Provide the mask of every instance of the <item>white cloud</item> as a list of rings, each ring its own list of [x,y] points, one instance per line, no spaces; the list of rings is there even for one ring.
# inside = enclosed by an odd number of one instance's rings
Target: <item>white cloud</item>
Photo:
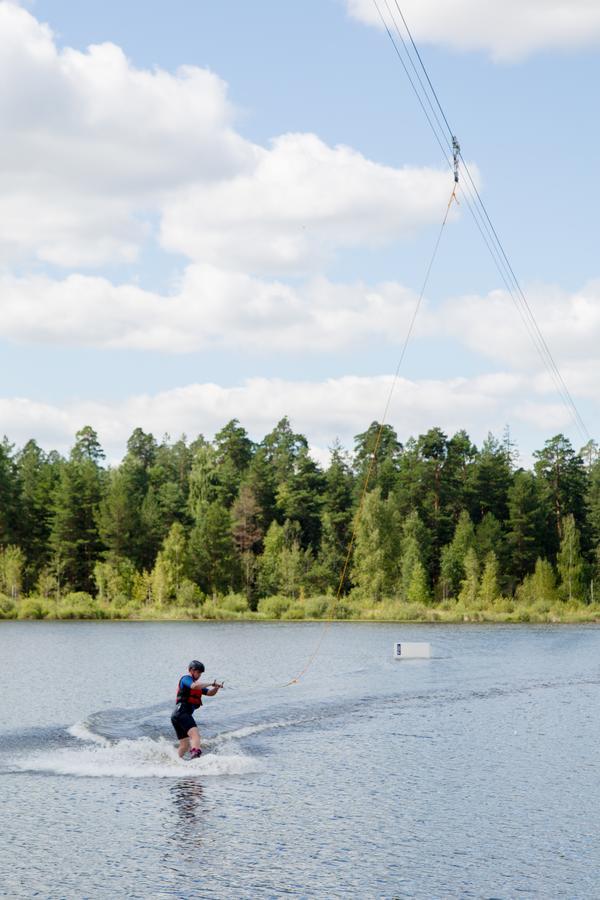
[[[451,300],[444,304],[440,316],[440,324],[444,332],[457,338],[471,349],[488,358],[520,370],[531,370],[540,366],[540,357],[515,305],[508,292],[496,290],[485,296],[469,296]],[[600,342],[600,281],[592,281],[570,294],[552,285],[534,285],[526,289],[527,302],[551,352],[561,368],[574,362],[577,369],[585,359],[596,359]]]
[[[172,353],[189,352],[212,346],[223,346],[286,351],[310,347],[312,351],[325,352],[374,339],[402,342],[417,301],[412,291],[392,282],[372,287],[362,284],[335,284],[321,277],[296,288],[277,281],[266,281],[200,264],[189,266],[175,293],[164,297],[131,284],[115,285],[105,278],[75,274],[58,281],[44,276],[0,277],[0,337],[20,342],[159,351]],[[428,321],[424,313],[420,321],[425,329]]]
[[[3,430],[19,445],[34,436],[45,446],[65,451],[72,445],[74,433],[85,424],[91,424],[97,431],[110,458],[118,459],[123,452],[128,435],[138,426],[160,437],[165,431],[175,437],[183,433],[193,438],[200,432],[209,438],[231,418],[239,418],[254,439],[261,439],[283,415],[289,415],[294,428],[305,434],[316,448],[328,447],[338,435],[345,446],[351,448],[353,436],[367,427],[375,419],[381,419],[393,381],[393,376],[366,377],[347,376],[320,382],[254,378],[231,388],[209,383],[191,385],[150,395],[136,395],[115,403],[80,401],[55,406],[26,399],[0,399],[0,418]],[[500,435],[506,422],[515,420],[515,406],[519,403],[518,420],[545,429],[550,424],[561,423],[560,410],[543,398],[528,406],[522,400],[528,383],[519,376],[499,373],[483,377],[416,381],[400,378],[396,384],[387,420],[394,426],[402,440],[438,425],[449,434],[467,426],[473,440],[481,441],[490,429]]]
[[[374,163],[347,146],[329,147],[312,134],[287,134],[275,140],[270,150],[258,150],[256,167],[230,179],[176,192],[165,204],[160,237],[164,246],[193,258],[230,268],[271,273],[303,272],[325,264],[337,249],[380,245],[440,219],[448,199],[451,180],[447,171],[408,168],[396,169]]]
[[[134,69],[119,47],[109,43],[90,47],[87,52],[57,48],[49,28],[37,22],[27,11],[9,2],[0,2],[0,81],[11,88],[0,93],[0,114],[3,130],[0,146],[0,261],[31,255],[65,266],[133,258],[146,231],[143,224],[148,208],[157,208],[165,192],[185,183],[217,178],[240,172],[253,159],[254,149],[231,129],[232,115],[224,83],[209,71],[184,66],[174,75],[158,69],[152,72]]]
[[[402,0],[400,6],[416,41],[447,46],[460,51],[483,50],[499,61],[511,61],[545,49],[567,49],[600,45],[600,5],[594,0],[443,0]],[[352,16],[363,22],[383,27],[373,0],[346,0],[347,9]],[[376,0],[392,31],[393,27],[392,12],[401,29],[403,25],[394,0]]]
[[[0,277],[0,337],[21,343],[185,353],[211,348],[240,348],[271,351],[323,353],[360,346],[364,353],[379,345],[402,345],[417,301],[413,291],[398,283],[336,283],[319,276],[296,285],[228,271],[209,265],[191,264],[170,294],[162,295],[127,283],[116,285],[105,278],[74,274],[58,281],[45,276]],[[542,362],[508,293],[496,290],[485,296],[472,295],[450,299],[436,309],[424,299],[412,338],[448,338],[509,371],[525,374],[545,392],[547,376],[534,376]],[[600,338],[600,281],[595,281],[570,294],[554,286],[537,285],[527,289],[528,302],[556,362],[570,388],[579,396],[593,395],[597,381]]]
[[[268,150],[242,138],[234,129],[234,114],[224,82],[210,71],[185,65],[173,73],[135,69],[118,46],[106,42],[83,51],[57,48],[52,32],[20,6],[0,0],[0,81],[11,88],[0,93],[1,142],[0,147],[0,263],[27,262],[32,258],[67,267],[135,260],[143,243],[151,239],[158,221],[164,246],[200,261],[253,272],[301,272],[328,259],[339,248],[379,244],[439,219],[449,188],[449,174],[427,169],[395,169],[373,163],[348,147],[329,147],[312,134],[279,136]]]

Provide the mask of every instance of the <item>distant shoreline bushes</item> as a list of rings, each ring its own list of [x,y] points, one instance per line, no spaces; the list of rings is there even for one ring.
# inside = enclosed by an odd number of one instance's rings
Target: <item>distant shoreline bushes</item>
[[[14,600],[0,595],[0,620],[118,620],[141,621],[171,620],[232,621],[300,621],[339,620],[360,622],[451,623],[600,623],[600,604],[565,603],[558,600],[552,603],[543,600],[521,601],[511,598],[499,598],[489,605],[471,607],[458,600],[447,600],[437,605],[385,600],[369,607],[355,602],[346,602],[332,609],[330,597],[309,597],[303,600],[291,597],[270,597],[261,601],[257,610],[253,611],[244,605],[245,598],[235,595],[207,599],[196,607],[175,606],[145,607],[133,605],[116,606],[81,592],[63,597],[58,603],[50,599],[31,596]]]

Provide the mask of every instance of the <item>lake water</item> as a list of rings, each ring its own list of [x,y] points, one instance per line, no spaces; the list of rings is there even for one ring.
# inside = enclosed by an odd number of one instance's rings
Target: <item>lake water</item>
[[[312,623],[100,623],[0,622],[0,896],[56,898],[449,898],[600,897],[600,627],[420,626],[336,622],[327,629]],[[192,657],[204,660],[208,677],[225,678],[226,689],[207,701],[198,716],[208,752],[199,761],[179,761],[169,718],[177,682]],[[393,661],[395,639],[431,641],[434,659]],[[320,653],[298,685],[282,686],[302,669],[322,637]]]

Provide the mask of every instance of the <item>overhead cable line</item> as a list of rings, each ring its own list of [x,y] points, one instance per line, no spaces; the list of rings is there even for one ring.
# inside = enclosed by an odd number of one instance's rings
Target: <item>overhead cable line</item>
[[[292,679],[282,686],[286,687],[297,683],[310,667],[317,656],[342,595],[351,560],[364,505],[377,460],[378,453],[392,400],[400,376],[400,372],[419,312],[432,269],[437,255],[443,232],[447,222],[452,204],[456,199],[457,184],[455,183],[446,208],[445,212],[424,277],[419,295],[412,314],[386,401],[376,434],[374,446],[370,456],[365,479],[362,487],[350,537],[348,543],[335,597],[328,610],[329,617],[324,624],[315,647],[303,669]]]
[[[457,159],[465,173],[467,181],[461,181],[460,187],[461,195],[475,223],[543,365],[550,375],[558,394],[584,439],[589,440],[589,432],[567,387],[513,268],[459,147],[456,153],[457,141],[398,1],[393,0],[407,37],[403,34],[397,17],[390,5],[390,0],[383,0],[388,16],[384,15],[379,0],[373,0],[374,5],[421,108],[449,167],[453,168],[456,181],[458,177]],[[412,69],[414,78],[411,74],[404,56]]]

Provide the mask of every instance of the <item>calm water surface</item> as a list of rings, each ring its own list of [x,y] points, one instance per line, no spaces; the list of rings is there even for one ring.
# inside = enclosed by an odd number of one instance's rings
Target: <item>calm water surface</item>
[[[600,898],[600,627],[415,626],[338,623],[328,628],[318,658],[298,685],[281,687],[302,669],[322,633],[322,625],[305,623],[45,623],[0,622],[0,896],[56,898],[338,898],[430,898]],[[208,753],[195,763],[177,760],[169,717],[177,681],[192,656],[205,661],[208,677],[224,678],[227,689],[207,701],[199,716]],[[394,662],[391,649],[397,639],[431,641],[435,659]]]

